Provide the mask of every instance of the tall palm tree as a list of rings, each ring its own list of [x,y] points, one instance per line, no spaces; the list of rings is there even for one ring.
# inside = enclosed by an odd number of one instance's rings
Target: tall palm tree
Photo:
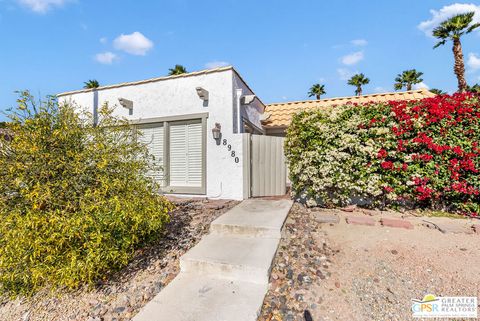
[[[403,74],[398,74],[396,78],[395,77],[395,82],[394,86],[395,90],[400,90],[404,87],[406,87],[407,92],[408,91],[412,90],[412,85],[420,83],[424,80],[420,77],[424,74],[421,72],[417,72],[415,68],[410,70],[406,70],[401,73]]]
[[[464,59],[460,37],[469,33],[480,26],[480,23],[471,24],[475,13],[471,12],[469,13],[459,14],[443,22],[433,30],[433,36],[441,40],[433,47],[436,48],[445,44],[448,40],[452,40],[453,44],[453,48],[452,48],[455,61],[454,66],[454,72],[458,81],[458,88],[459,92],[464,92],[467,88],[467,84],[465,78],[465,72]]]
[[[185,67],[181,65],[177,64],[174,67],[169,69],[169,74],[167,74],[171,76],[174,75],[178,75],[182,74],[187,73],[187,71]]]
[[[348,79],[348,84],[356,87],[355,93],[357,96],[361,96],[362,94],[362,86],[368,84],[370,81],[370,79],[366,77],[364,77],[366,76],[362,73],[352,76],[349,81]]]
[[[100,85],[98,81],[94,79],[93,80],[89,80],[86,82],[84,82],[84,88],[87,89],[91,89],[98,88]]]
[[[318,100],[322,97],[320,96],[326,94],[325,87],[325,85],[322,85],[318,83],[313,85],[312,86],[308,93],[309,97],[311,97],[315,96],[317,100]]]

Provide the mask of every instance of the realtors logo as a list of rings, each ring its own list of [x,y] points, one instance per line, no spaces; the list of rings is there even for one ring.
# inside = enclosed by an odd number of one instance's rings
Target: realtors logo
[[[477,318],[477,297],[434,297],[436,295],[428,294],[421,300],[412,299],[413,303],[412,306],[413,318],[455,318],[459,317],[464,318]]]

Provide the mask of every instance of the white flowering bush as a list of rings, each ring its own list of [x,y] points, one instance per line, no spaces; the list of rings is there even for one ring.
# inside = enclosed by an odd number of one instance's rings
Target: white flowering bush
[[[364,159],[368,159],[377,153],[377,145],[374,139],[365,139],[367,130],[359,128],[363,120],[359,113],[354,113],[351,106],[342,106],[309,112],[303,112],[295,116],[287,132],[286,153],[290,168],[290,176],[292,183],[294,196],[305,201],[311,206],[319,205],[328,207],[348,204],[353,202],[368,203],[382,195],[382,184],[381,177],[375,173],[373,168],[365,167]],[[384,135],[386,131],[378,128],[376,135]]]

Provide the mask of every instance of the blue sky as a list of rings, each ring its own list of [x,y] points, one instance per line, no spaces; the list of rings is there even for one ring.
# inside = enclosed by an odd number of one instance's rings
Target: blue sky
[[[358,71],[364,73],[372,80],[364,91],[368,93],[393,90],[393,80],[402,70],[414,68],[424,73],[424,85],[449,91],[455,91],[456,81],[452,70],[453,60],[450,45],[433,50],[435,40],[427,35],[433,26],[448,16],[472,8],[477,11],[476,17],[480,22],[480,2],[458,2],[436,0],[370,1],[339,0],[335,1],[303,0],[292,1],[212,0],[135,1],[131,0],[0,0],[0,111],[15,105],[15,90],[29,89],[36,97],[81,88],[87,79],[97,79],[102,85],[143,79],[165,75],[174,64],[183,64],[190,71],[226,64],[233,65],[265,103],[307,99],[307,91],[313,83],[320,82],[326,85],[327,97],[353,95],[354,88],[346,84],[345,78]],[[465,37],[463,42],[468,82],[480,82],[480,31]]]

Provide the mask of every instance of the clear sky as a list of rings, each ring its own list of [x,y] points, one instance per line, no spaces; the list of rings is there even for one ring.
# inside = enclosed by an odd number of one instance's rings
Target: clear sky
[[[453,92],[457,86],[453,72],[453,58],[450,44],[433,50],[435,40],[428,36],[431,29],[443,19],[456,13],[472,9],[477,11],[476,20],[480,21],[480,2],[472,1],[459,3],[439,0],[366,1],[348,0],[277,0],[202,0],[143,1],[124,0],[0,0],[0,111],[15,105],[15,90],[29,89],[36,97],[81,88],[87,79],[97,79],[102,85],[138,80],[165,75],[174,64],[183,64],[189,72],[226,64],[234,66],[265,103],[307,99],[307,91],[312,84],[319,82],[326,85],[327,97],[354,95],[354,88],[346,84],[346,78],[356,72],[364,72],[372,81],[364,88],[365,93],[392,91],[395,76],[403,70],[413,68],[424,72],[424,85]],[[480,31],[464,36],[463,45],[468,83],[480,82]]]

